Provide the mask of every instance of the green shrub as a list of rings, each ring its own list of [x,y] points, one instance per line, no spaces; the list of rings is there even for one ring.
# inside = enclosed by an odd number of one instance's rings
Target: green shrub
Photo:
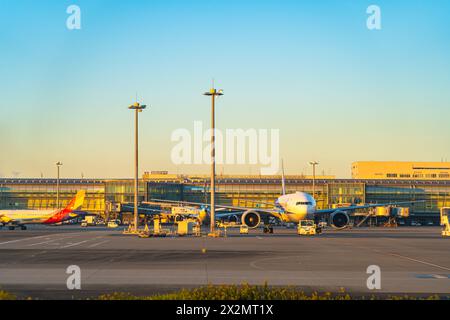
[[[16,296],[12,294],[2,290],[0,290],[0,300],[16,300]]]
[[[353,297],[349,294],[343,288],[337,293],[326,292],[322,293],[317,292],[307,293],[294,287],[271,287],[266,284],[261,286],[245,284],[239,285],[210,285],[193,289],[183,289],[173,293],[148,296],[136,296],[129,293],[117,293],[101,295],[98,299],[103,300],[353,300],[351,299],[363,300],[440,300],[439,296],[435,295],[423,298],[411,297],[406,295],[400,296],[378,296],[372,295],[367,297],[363,296]]]
[[[351,296],[343,290],[336,294],[333,294],[329,292],[323,293],[316,292],[308,294],[293,287],[270,287],[266,284],[261,286],[245,284],[240,285],[210,285],[189,290],[184,289],[174,293],[154,295],[152,296],[135,296],[128,293],[115,293],[102,295],[97,298],[101,300],[190,300],[352,300]]]

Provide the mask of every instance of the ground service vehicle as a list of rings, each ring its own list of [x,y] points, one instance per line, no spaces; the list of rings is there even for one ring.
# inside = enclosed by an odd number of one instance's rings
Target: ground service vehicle
[[[316,235],[317,233],[317,227],[314,221],[315,220],[301,220],[298,225],[298,234],[301,235]]]
[[[96,225],[96,221],[95,223],[96,217],[94,216],[86,216],[82,221],[81,223],[81,227],[85,227],[92,226]]]
[[[112,220],[108,222],[107,227],[110,228],[118,228],[120,224],[120,221],[118,220]]]
[[[442,235],[444,237],[450,237],[450,223],[449,219],[450,213],[450,208],[441,208],[441,225],[443,226]]]

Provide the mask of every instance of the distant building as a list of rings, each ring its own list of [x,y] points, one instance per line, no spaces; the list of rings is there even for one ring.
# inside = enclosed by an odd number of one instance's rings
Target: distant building
[[[450,180],[450,162],[396,162],[374,161],[360,161],[352,163],[352,179],[392,179],[397,180],[401,179],[414,180]]]

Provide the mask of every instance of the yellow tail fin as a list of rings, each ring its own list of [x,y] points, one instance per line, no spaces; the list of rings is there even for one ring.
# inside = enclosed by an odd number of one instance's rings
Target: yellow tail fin
[[[85,197],[86,192],[85,190],[81,190],[79,191],[78,191],[75,197],[71,200],[69,204],[66,208],[67,209],[71,211],[80,209],[82,207]]]

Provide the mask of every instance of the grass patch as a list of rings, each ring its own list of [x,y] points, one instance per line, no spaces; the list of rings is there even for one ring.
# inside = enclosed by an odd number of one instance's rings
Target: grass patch
[[[306,293],[294,287],[270,287],[266,284],[261,286],[255,285],[243,284],[241,285],[210,285],[203,287],[188,290],[184,289],[174,293],[153,295],[149,296],[136,296],[129,293],[115,293],[102,295],[97,298],[99,300],[356,300],[418,300],[439,300],[440,296],[432,296],[425,298],[419,298],[407,296],[396,296],[378,297],[373,295],[366,297],[353,297],[342,289],[337,293],[326,292],[322,293],[315,292],[311,293]]]
[[[16,296],[8,292],[1,290],[0,291],[0,300],[16,300],[17,298]]]
[[[271,287],[266,284],[262,285],[256,285],[243,284],[239,285],[210,285],[192,289],[183,289],[174,293],[143,296],[137,296],[130,293],[118,292],[100,295],[92,300],[239,300],[243,301],[264,300],[442,300],[450,300],[450,296],[442,297],[434,295],[423,297],[419,297],[404,295],[381,295],[353,296],[342,289],[338,293],[325,292],[321,293],[317,292],[307,293],[295,287]],[[0,300],[15,300],[18,298],[13,294],[0,289]],[[26,300],[34,300],[32,296]]]

